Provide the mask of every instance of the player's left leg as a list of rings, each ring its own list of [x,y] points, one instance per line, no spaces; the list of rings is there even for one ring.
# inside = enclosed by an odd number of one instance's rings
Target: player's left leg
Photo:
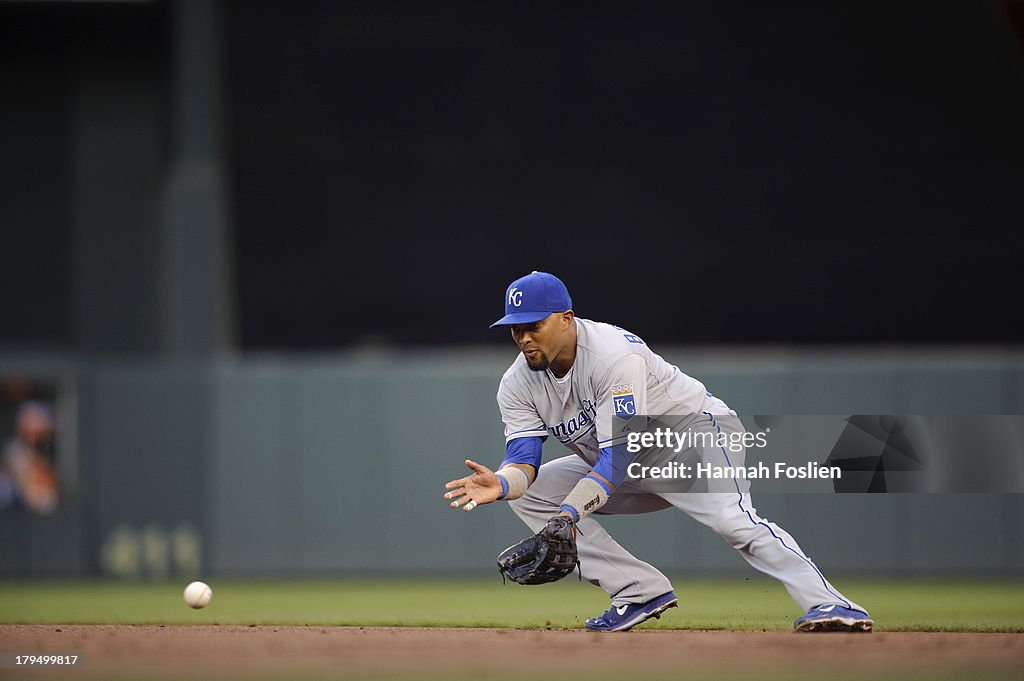
[[[735,494],[714,493],[692,494],[664,494],[670,503],[712,529],[739,552],[742,557],[756,569],[779,580],[794,600],[805,612],[819,605],[838,604],[848,608],[863,610],[831,584],[790,534],[776,524],[760,517],[752,503],[749,493]]]
[[[748,563],[758,570],[779,580],[800,607],[814,623],[797,621],[797,630],[834,629],[850,629],[869,630],[873,624],[862,607],[850,600],[832,585],[790,534],[777,525],[759,516],[750,498],[748,481],[728,480],[721,483],[734,489],[727,491],[722,486],[715,491],[700,493],[665,493],[660,495],[673,505],[712,529],[739,552]],[[701,452],[701,460],[717,465],[744,466],[744,453],[720,451],[710,448]],[[709,416],[706,425],[710,430],[738,428],[739,420]],[[824,612],[818,612],[819,606],[824,606]],[[848,627],[844,620],[852,620]]]

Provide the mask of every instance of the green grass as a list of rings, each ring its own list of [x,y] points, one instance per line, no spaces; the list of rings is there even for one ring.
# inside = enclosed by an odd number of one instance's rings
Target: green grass
[[[541,587],[503,586],[497,577],[492,579],[406,580],[275,580],[209,579],[215,595],[210,606],[197,612],[187,607],[180,596],[185,583],[129,583],[106,581],[0,581],[0,623],[81,623],[406,626],[466,626],[530,628],[579,628],[586,617],[602,612],[607,606],[606,596],[594,587],[569,580]],[[848,579],[835,582],[844,592],[870,610],[880,631],[981,631],[1024,632],[1024,579],[948,580],[902,580]],[[788,630],[799,611],[778,583],[761,578],[712,580],[679,578],[674,581],[681,605],[644,628],[697,629]]]

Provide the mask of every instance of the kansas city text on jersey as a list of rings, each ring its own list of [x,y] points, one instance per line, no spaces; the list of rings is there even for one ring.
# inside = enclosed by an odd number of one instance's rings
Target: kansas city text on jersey
[[[577,415],[564,422],[554,426],[548,426],[547,429],[552,435],[560,440],[566,440],[571,438],[574,434],[592,424],[596,418],[597,406],[595,402],[587,399],[581,400],[582,408]]]

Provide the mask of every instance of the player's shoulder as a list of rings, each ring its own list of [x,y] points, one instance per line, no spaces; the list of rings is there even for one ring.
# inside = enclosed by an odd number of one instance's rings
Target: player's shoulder
[[[499,383],[498,394],[507,393],[525,393],[530,391],[531,384],[536,381],[540,372],[535,372],[530,370],[523,354],[520,351],[503,375]]]
[[[609,366],[614,364],[624,357],[630,355],[644,355],[647,351],[646,344],[640,337],[628,330],[609,323],[577,318],[577,352],[584,352],[592,364]]]

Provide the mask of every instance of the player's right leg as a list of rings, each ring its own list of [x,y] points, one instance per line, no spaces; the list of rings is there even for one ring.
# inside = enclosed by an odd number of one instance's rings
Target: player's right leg
[[[606,590],[614,607],[637,606],[651,602],[671,591],[672,586],[668,578],[651,565],[635,557],[614,540],[592,515],[579,522],[577,540],[582,578]],[[534,482],[522,497],[508,503],[513,511],[534,532],[539,531],[550,517],[557,514],[562,500],[591,467],[576,455],[570,455],[549,462],[542,465]],[[669,503],[654,495],[613,495],[600,514],[647,513],[669,507]]]

